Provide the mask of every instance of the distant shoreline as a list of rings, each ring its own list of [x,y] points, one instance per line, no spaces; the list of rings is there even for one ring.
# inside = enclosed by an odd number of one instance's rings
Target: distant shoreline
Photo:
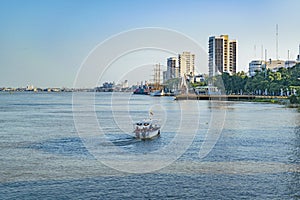
[[[289,108],[296,108],[300,109],[300,104],[292,104],[289,102],[289,98],[286,96],[267,96],[245,95],[203,95],[190,94],[186,95],[179,95],[175,96],[174,100],[207,100],[236,101],[247,102],[268,103],[285,105]],[[115,93],[113,92],[122,93],[129,93],[132,91],[120,91],[98,92],[93,89],[70,89],[66,90],[44,90],[40,91],[14,90],[0,90],[0,93],[7,93],[11,94],[16,93],[30,93],[34,94],[41,93],[60,93],[81,92],[85,92],[106,93]]]
[[[300,113],[300,104],[291,104],[289,100],[289,97],[285,96],[265,96],[245,95],[200,95],[191,94],[187,95],[180,95],[175,97],[175,100],[202,100],[231,101],[247,102],[260,103],[267,103],[283,105],[287,107],[288,108],[296,108]]]
[[[251,101],[264,102],[280,101],[286,100],[289,98],[286,96],[272,96],[254,95],[221,95],[217,94],[215,95],[211,95],[203,94],[205,95],[187,94],[189,95],[183,94],[185,95],[178,95],[176,96],[176,100],[225,100],[240,101],[238,100],[245,101]]]

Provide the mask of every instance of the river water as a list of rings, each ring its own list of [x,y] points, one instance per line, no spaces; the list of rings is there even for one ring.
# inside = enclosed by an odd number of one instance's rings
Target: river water
[[[0,199],[300,199],[300,113],[293,109],[288,109],[281,105],[243,102],[174,101],[172,97],[156,97],[133,95],[126,93],[76,93],[73,97],[72,93],[9,93],[1,92],[0,100]],[[159,118],[162,125],[161,136],[149,141],[140,141],[132,138],[132,123],[137,120],[148,117],[149,110],[154,112],[153,118]],[[90,106],[84,100],[92,98],[94,104]],[[91,123],[90,116],[96,117],[97,125]],[[201,149],[206,144],[207,153],[203,154],[206,149]]]

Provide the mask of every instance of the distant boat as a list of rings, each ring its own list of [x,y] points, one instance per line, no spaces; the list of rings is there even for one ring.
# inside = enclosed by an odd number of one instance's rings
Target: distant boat
[[[138,88],[132,93],[135,94],[140,94],[145,95],[149,95],[150,91],[149,93],[149,89],[143,88]]]
[[[151,139],[160,135],[160,126],[156,120],[146,119],[148,120],[143,120],[136,123],[133,125],[135,126],[134,131],[135,137],[138,139],[146,140],[147,139]]]
[[[165,94],[163,89],[161,90],[157,90],[149,94],[152,96],[164,96]]]

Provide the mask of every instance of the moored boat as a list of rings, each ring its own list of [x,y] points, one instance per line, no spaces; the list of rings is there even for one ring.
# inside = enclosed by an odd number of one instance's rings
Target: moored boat
[[[149,94],[152,96],[164,96],[165,94],[163,89],[161,90],[157,90]]]
[[[134,94],[149,95],[149,89],[145,88],[138,88],[132,93]]]

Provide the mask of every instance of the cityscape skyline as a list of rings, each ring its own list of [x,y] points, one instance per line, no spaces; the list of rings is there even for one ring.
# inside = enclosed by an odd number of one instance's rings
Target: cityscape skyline
[[[259,60],[264,49],[268,49],[268,58],[276,59],[276,23],[279,28],[278,56],[280,60],[296,59],[300,42],[298,35],[300,28],[297,13],[300,2],[295,0],[279,1],[228,1],[224,2],[219,0],[213,2],[205,1],[188,1],[184,4],[180,1],[123,1],[102,2],[92,1],[88,2],[80,1],[45,1],[41,2],[32,0],[30,1],[1,1],[0,22],[2,29],[0,38],[1,42],[0,51],[1,55],[0,63],[1,69],[0,86],[21,87],[32,84],[41,87],[72,87],[74,81],[81,64],[93,48],[106,39],[120,32],[137,28],[150,27],[159,27],[178,31],[192,38],[208,53],[207,39],[213,35],[227,34],[238,41],[238,62],[237,71],[248,71],[248,66],[251,60]],[[166,67],[166,58],[174,56],[170,54],[164,54],[153,59],[153,64],[161,62]],[[153,65],[147,63],[150,73]],[[191,51],[187,47],[181,51]],[[82,87],[95,87],[87,84]],[[177,12],[180,10],[188,10],[188,12]],[[131,80],[135,83],[140,80]],[[129,13],[126,8],[131,8]],[[197,68],[199,63],[195,63]],[[208,69],[203,73],[208,73]]]

